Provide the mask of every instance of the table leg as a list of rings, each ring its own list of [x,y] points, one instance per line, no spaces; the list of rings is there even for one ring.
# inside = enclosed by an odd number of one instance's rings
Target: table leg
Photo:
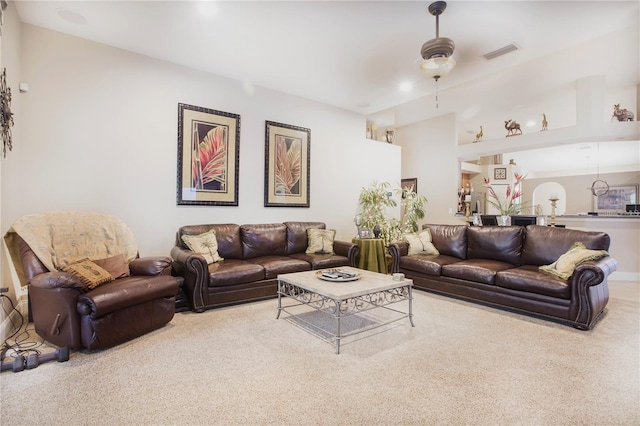
[[[412,286],[408,286],[408,293],[409,313],[409,319],[412,326],[413,327],[415,327],[413,320],[412,307]]]
[[[279,319],[280,314],[282,309],[281,304],[281,290],[282,284],[280,280],[278,280],[278,310],[276,319]]]
[[[341,331],[341,302],[337,302],[336,304],[337,308],[337,315],[336,317],[337,323],[336,342],[336,354],[339,354],[340,349]]]

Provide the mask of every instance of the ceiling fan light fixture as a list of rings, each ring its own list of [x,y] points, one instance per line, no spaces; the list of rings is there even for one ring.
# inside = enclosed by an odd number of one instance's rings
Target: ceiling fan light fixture
[[[456,64],[455,60],[449,57],[438,57],[424,60],[420,65],[420,69],[422,73],[429,77],[437,80],[441,77],[445,76],[453,69]]]

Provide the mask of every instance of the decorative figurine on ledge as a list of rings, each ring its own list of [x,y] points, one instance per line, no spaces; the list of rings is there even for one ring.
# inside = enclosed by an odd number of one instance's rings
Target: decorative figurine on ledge
[[[545,131],[548,130],[548,123],[547,118],[545,113],[541,114],[543,115],[542,126],[541,131]]]
[[[506,136],[506,137],[513,136],[518,134],[522,134],[522,131],[520,127],[520,124],[515,121],[511,119],[510,119],[506,121],[505,122],[505,130],[506,128],[508,132]]]
[[[482,141],[483,133],[483,128],[484,127],[480,126],[480,132],[475,135],[474,143],[480,142]]]
[[[612,117],[616,117],[619,122],[630,121],[634,121],[634,116],[633,112],[626,109],[622,109],[620,108],[620,104],[616,104],[615,106],[614,104],[614,109]]]
[[[386,142],[391,144],[392,143],[394,142],[394,132],[393,130],[389,130],[387,129],[385,134]]]

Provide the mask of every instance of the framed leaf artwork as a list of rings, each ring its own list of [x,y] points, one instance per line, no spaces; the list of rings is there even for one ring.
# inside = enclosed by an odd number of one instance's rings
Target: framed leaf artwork
[[[310,129],[284,124],[266,121],[265,140],[265,207],[310,207]]]
[[[239,158],[240,128],[240,115],[179,103],[178,122],[177,205],[186,205],[234,206],[238,206]]]

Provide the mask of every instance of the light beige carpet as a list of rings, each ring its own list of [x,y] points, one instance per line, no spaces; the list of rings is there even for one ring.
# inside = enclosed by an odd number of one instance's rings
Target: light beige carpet
[[[73,352],[67,363],[48,362],[30,371],[1,373],[1,424],[6,425],[127,425],[131,424],[220,425],[272,424],[277,425],[423,425],[427,424],[526,425],[639,425],[640,348],[638,283],[627,283],[622,296],[616,298],[615,283],[605,316],[592,331],[584,332],[559,324],[414,290],[414,329],[406,319],[363,339],[354,337],[342,346],[341,355],[334,354],[334,347],[283,316],[275,320],[277,299],[199,313],[179,313],[167,327],[115,348],[97,352]]]

